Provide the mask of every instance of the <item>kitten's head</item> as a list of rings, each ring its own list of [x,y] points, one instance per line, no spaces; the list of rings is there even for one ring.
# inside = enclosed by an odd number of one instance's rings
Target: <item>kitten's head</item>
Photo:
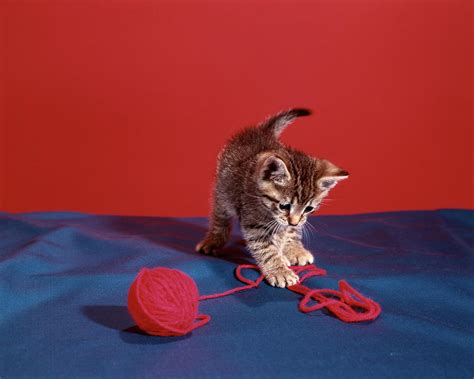
[[[290,150],[282,152],[267,152],[260,154],[257,160],[256,173],[257,185],[262,202],[269,210],[273,216],[280,224],[296,226],[306,222],[308,215],[317,210],[321,202],[340,180],[348,178],[348,172],[339,168],[327,160],[310,157],[296,150]]]

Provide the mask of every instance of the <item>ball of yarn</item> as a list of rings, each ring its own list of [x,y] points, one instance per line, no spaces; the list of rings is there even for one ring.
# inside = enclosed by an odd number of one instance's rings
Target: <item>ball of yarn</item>
[[[168,336],[179,336],[185,334],[209,321],[209,316],[198,315],[198,289],[192,278],[178,270],[160,267],[151,269],[145,268],[140,271],[130,287],[128,295],[128,311],[140,329],[151,335]],[[196,323],[196,319],[201,321]]]

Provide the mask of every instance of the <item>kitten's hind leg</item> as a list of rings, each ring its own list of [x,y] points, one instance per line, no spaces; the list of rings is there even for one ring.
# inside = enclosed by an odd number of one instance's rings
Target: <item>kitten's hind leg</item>
[[[205,237],[196,247],[196,251],[206,254],[216,255],[219,249],[222,248],[229,239],[232,225],[232,218],[219,204],[215,203],[210,222],[210,227]]]

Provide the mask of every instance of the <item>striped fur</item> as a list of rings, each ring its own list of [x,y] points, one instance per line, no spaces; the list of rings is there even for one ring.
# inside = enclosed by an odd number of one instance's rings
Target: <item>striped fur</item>
[[[311,157],[297,150],[285,146],[277,139],[282,131],[297,117],[310,115],[311,111],[304,109],[290,109],[269,118],[259,125],[245,129],[233,137],[219,155],[213,197],[213,207],[210,219],[210,228],[205,238],[196,246],[196,250],[207,254],[214,253],[226,243],[229,237],[232,217],[238,218],[249,250],[271,285],[283,287],[295,284],[299,278],[287,267],[291,265],[304,265],[313,262],[313,257],[309,251],[304,248],[301,241],[304,224],[309,214],[316,210],[322,200],[339,181],[348,177],[348,173],[326,160]]]

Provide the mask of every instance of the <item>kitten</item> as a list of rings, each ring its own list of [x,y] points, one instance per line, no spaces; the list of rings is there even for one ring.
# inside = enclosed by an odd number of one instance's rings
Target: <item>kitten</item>
[[[196,246],[196,250],[205,254],[214,253],[228,241],[231,229],[231,221],[234,216],[238,217],[247,246],[269,284],[280,287],[290,286],[298,283],[298,276],[287,266],[311,264],[314,260],[312,254],[304,248],[301,241],[303,224],[307,221],[308,215],[317,210],[322,200],[340,180],[348,178],[348,173],[326,160],[311,157],[297,150],[283,145],[278,138],[285,128],[298,117],[311,115],[311,111],[307,109],[292,109],[276,114],[257,126],[245,129],[233,137],[219,154],[213,200],[213,206],[209,230],[205,238]]]

